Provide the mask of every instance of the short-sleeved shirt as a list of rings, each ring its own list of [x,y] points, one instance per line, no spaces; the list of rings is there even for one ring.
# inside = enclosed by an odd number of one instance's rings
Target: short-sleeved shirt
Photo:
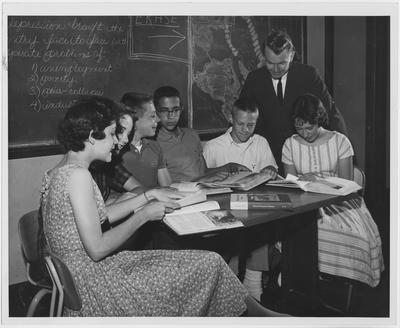
[[[237,143],[232,139],[231,134],[232,128],[229,128],[224,134],[207,142],[204,147],[203,154],[208,168],[213,168],[221,166],[231,162],[237,163],[245,166],[254,172],[260,172],[265,167],[271,165],[277,168],[277,165],[267,140],[263,137],[255,133],[247,142],[241,143]]]
[[[131,176],[132,176],[145,187],[151,188],[158,185],[158,170],[166,167],[166,165],[161,148],[157,141],[147,139],[143,138],[142,141],[142,147],[140,151],[134,145],[129,145],[129,147],[121,156],[121,162],[115,166],[115,172],[113,182],[121,188]]]
[[[311,172],[317,173],[319,176],[324,177],[337,176],[338,161],[347,157],[354,156],[354,152],[351,144],[348,138],[344,135],[336,131],[332,131],[332,137],[324,143],[316,145],[310,145],[304,144],[298,141],[299,136],[296,134],[288,138],[283,145],[282,154],[282,163],[289,165],[294,165],[298,174],[302,175]]]
[[[204,161],[202,153],[202,146],[198,134],[193,129],[187,128],[181,128],[177,127],[177,134],[165,132],[163,129],[158,130],[157,140],[161,146],[168,170],[171,176],[173,182],[190,181],[203,175],[205,170]]]

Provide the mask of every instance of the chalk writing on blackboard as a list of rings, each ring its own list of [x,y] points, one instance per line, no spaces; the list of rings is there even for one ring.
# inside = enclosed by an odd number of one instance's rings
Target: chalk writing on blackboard
[[[114,57],[124,57],[127,61],[127,28],[128,24],[120,22],[119,18],[94,17],[74,17],[64,16],[56,17],[48,16],[44,17],[34,16],[10,16],[8,26],[9,107],[9,123],[13,128],[9,130],[10,144],[22,146],[32,144],[54,144],[58,121],[65,111],[79,96],[103,96],[110,83],[111,75],[114,71]]]
[[[188,47],[188,35],[190,35],[188,23],[188,17],[182,16],[138,16],[130,18],[129,45],[129,59],[136,60],[140,60],[144,59],[148,60],[164,62],[180,62],[185,64],[189,63],[187,47]]]

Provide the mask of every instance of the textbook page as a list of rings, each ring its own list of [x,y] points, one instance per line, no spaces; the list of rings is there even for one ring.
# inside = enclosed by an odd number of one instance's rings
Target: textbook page
[[[167,225],[179,235],[191,234],[195,233],[212,231],[242,227],[243,223],[228,211],[224,210],[211,210],[209,211],[197,212],[182,214],[167,214],[163,220],[166,225]]]

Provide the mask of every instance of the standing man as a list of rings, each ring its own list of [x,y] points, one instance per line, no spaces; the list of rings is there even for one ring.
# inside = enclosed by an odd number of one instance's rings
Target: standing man
[[[321,100],[328,112],[329,118],[329,129],[347,134],[346,126],[343,118],[316,69],[311,66],[294,62],[295,48],[290,37],[285,31],[277,30],[270,33],[264,43],[264,52],[266,65],[249,73],[239,96],[249,98],[256,102],[260,112],[256,132],[268,140],[275,158],[282,169],[281,154],[284,141],[293,134],[291,125],[290,114],[294,101],[300,96],[309,92]]]

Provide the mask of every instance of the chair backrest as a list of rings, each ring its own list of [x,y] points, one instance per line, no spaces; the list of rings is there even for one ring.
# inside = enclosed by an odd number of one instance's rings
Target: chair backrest
[[[33,211],[29,212],[22,216],[19,221],[18,228],[23,254],[25,258],[28,262],[35,262],[39,261],[38,246],[38,232],[39,228],[38,215],[38,210]]]
[[[70,271],[63,261],[58,257],[52,253],[46,254],[45,260],[52,278],[56,285],[59,293],[64,296],[63,302],[65,306],[72,310],[77,311],[81,309],[82,305],[81,299]]]
[[[356,183],[362,187],[360,195],[362,196],[364,193],[365,188],[366,184],[366,178],[365,174],[362,169],[356,166],[354,166],[354,174],[353,179]]]
[[[354,166],[354,175],[353,180],[358,184],[364,189],[365,188],[366,180],[365,174],[362,169],[356,166]]]

